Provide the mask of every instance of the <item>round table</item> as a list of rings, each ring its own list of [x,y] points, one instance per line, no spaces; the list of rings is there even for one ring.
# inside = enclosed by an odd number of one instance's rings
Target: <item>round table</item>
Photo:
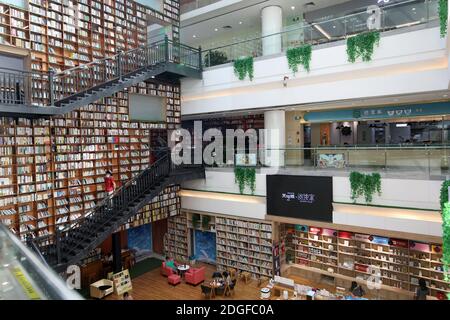
[[[190,266],[188,265],[178,265],[177,268],[179,270],[181,277],[184,277],[184,275],[190,268]]]
[[[270,288],[265,287],[260,290],[261,295],[260,298],[263,299],[268,299],[270,298],[270,294],[271,294]]]

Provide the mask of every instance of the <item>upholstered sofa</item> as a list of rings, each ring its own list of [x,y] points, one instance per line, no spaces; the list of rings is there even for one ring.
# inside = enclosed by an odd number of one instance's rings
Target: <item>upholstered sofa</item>
[[[177,273],[172,269],[173,268],[167,267],[165,262],[162,262],[162,265],[160,271],[161,275],[165,276],[166,277],[167,277],[172,274],[173,274]]]
[[[185,282],[193,285],[197,285],[201,283],[205,280],[205,267],[201,267],[199,268],[190,268],[185,274]]]

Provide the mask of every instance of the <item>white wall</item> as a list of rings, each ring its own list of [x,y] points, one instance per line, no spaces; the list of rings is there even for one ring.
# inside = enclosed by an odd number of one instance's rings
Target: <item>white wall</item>
[[[379,46],[375,51],[373,59],[370,63],[359,62],[352,64],[347,61],[345,42],[340,42],[336,45],[313,50],[310,74],[300,71],[294,76],[288,68],[287,60],[284,54],[256,59],[254,69],[254,81],[240,81],[234,76],[233,66],[229,64],[208,69],[203,72],[203,80],[182,79],[182,115],[289,105],[348,99],[415,93],[447,89],[449,84],[449,75],[447,67],[447,56],[445,39],[440,38],[438,28],[428,28],[397,34],[383,34]],[[284,89],[282,82],[284,76],[289,76],[288,86]]]
[[[333,223],[351,226],[410,233],[440,237],[442,233],[441,227],[442,223],[440,213],[434,210],[439,209],[439,192],[441,181],[416,180],[412,179],[382,179],[382,196],[375,196],[372,203],[376,206],[355,205],[350,198],[350,186],[347,177],[333,177]],[[265,180],[266,173],[258,173],[256,179],[256,196],[246,195],[240,195],[238,188],[234,181],[234,172],[221,170],[206,170],[206,179],[187,182],[182,185],[181,198],[181,204],[183,209],[238,216],[257,219],[265,219],[266,211],[266,189]]]
[[[372,205],[381,206],[386,206],[402,208],[411,208],[427,210],[439,210],[440,206],[439,201],[440,188],[442,181],[438,180],[400,179],[384,178],[382,173],[382,192],[381,197],[375,194],[373,198]],[[240,194],[238,186],[235,182],[234,173],[231,169],[213,169],[206,171],[206,179],[189,181],[182,184],[183,189],[201,190],[204,191]],[[351,195],[350,184],[348,176],[333,176],[333,201],[339,203],[347,203],[352,204]],[[278,172],[274,169],[263,169],[262,173],[258,170],[256,176],[256,186],[255,195],[260,196],[266,196],[266,174],[274,174]],[[250,195],[250,191],[247,187],[245,194]],[[363,203],[364,199],[358,199],[357,203]],[[310,173],[303,173],[307,175]]]

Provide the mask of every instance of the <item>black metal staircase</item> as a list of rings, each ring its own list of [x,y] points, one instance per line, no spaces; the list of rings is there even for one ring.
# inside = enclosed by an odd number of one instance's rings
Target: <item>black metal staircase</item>
[[[141,208],[147,204],[166,187],[190,179],[198,179],[206,177],[203,166],[175,166],[171,160],[171,156],[168,151],[166,154],[149,167],[116,191],[112,196],[105,199],[83,217],[62,230],[57,230],[54,235],[37,238],[32,240],[32,247],[39,252],[49,265],[59,272],[64,271],[68,265],[75,264],[88,255],[91,251],[97,247],[111,234],[138,212]]]
[[[9,115],[44,116],[62,115],[129,87],[152,78],[169,75],[173,78],[187,77],[202,78],[201,50],[178,43],[173,42],[166,37],[164,40],[142,47],[119,53],[113,56],[86,64],[57,73],[50,71],[46,73],[18,71],[4,68],[0,69],[0,114]]]

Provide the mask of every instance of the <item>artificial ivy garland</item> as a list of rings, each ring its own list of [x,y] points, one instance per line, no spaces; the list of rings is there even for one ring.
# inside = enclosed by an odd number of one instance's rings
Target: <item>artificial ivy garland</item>
[[[347,54],[349,62],[354,63],[357,58],[361,57],[363,61],[367,62],[371,61],[374,50],[374,46],[379,45],[380,35],[379,31],[372,31],[363,33],[347,38]]]
[[[443,255],[442,259],[444,270],[444,276],[446,281],[450,281],[450,204],[448,201],[449,198],[448,189],[450,185],[450,180],[445,180],[442,184],[440,192],[440,201],[441,211],[443,223],[442,227],[443,237]]]
[[[373,195],[376,191],[381,196],[381,177],[379,173],[365,174],[357,172],[351,172],[350,175],[351,195],[351,199],[355,202],[360,196],[364,196],[366,203],[372,203]]]
[[[251,193],[253,195],[256,187],[256,169],[254,168],[239,167],[235,167],[234,174],[235,172],[235,183],[238,183],[240,193],[243,194],[246,186],[250,187]]]
[[[438,10],[440,23],[440,32],[441,38],[444,38],[445,37],[447,33],[447,29],[448,9],[448,0],[439,0],[439,6]]]
[[[239,80],[244,80],[246,75],[248,74],[248,76],[251,82],[253,79],[253,57],[244,57],[238,59],[234,61],[234,71]]]
[[[446,281],[450,281],[450,203],[446,202],[442,211],[442,217],[443,223],[442,227],[443,231],[443,252],[442,261],[444,269],[444,278]]]
[[[311,71],[310,70],[310,66],[312,47],[311,45],[303,45],[305,46],[294,48],[288,49],[286,53],[289,68],[293,71],[294,75],[298,70],[298,65],[302,65],[307,72]]]

